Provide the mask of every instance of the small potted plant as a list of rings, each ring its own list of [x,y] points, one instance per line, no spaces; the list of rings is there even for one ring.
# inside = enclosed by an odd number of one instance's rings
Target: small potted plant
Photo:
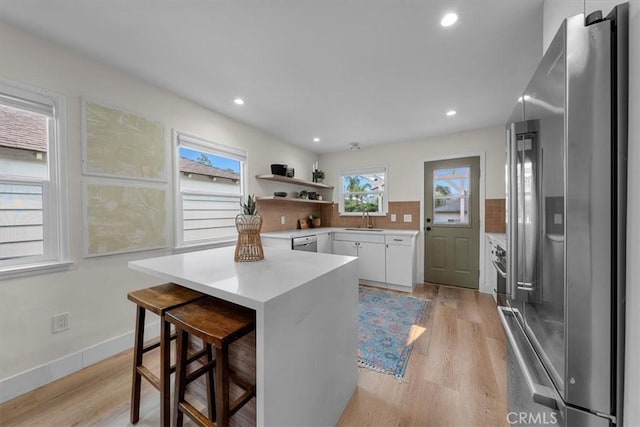
[[[314,173],[315,182],[323,182],[323,181],[325,177],[325,172],[322,170],[316,170]]]
[[[240,202],[242,209],[242,213],[237,215],[235,220],[238,237],[234,257],[235,262],[243,262],[258,261],[264,259],[264,253],[260,237],[260,233],[262,222],[262,218],[257,212],[257,203],[254,195],[248,195],[246,203]]]
[[[257,204],[256,199],[254,195],[249,195],[247,198],[246,204],[241,201],[240,202],[240,207],[241,205],[243,211],[242,215],[256,215],[257,213]]]
[[[319,213],[312,213],[310,216],[312,224],[312,227],[316,228],[321,226],[321,218]]]

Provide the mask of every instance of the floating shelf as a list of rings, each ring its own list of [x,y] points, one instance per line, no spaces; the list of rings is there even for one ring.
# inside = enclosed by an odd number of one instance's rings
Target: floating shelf
[[[291,184],[304,186],[322,189],[332,189],[335,187],[333,186],[322,183],[318,183],[297,178],[292,178],[284,176],[279,175],[267,174],[262,175],[256,175],[256,179],[260,179],[265,180],[274,181]]]
[[[332,204],[332,201],[320,200],[313,200],[296,198],[288,197],[264,196],[257,196],[257,201],[270,200],[275,200],[289,202],[303,203],[324,204]]]

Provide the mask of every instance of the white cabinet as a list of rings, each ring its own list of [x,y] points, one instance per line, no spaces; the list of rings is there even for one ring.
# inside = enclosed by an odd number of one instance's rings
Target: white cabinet
[[[412,290],[414,284],[415,268],[414,239],[409,236],[398,236],[386,235],[386,281],[388,284],[406,287]]]
[[[357,247],[356,242],[346,241],[338,241],[334,240],[333,245],[333,253],[338,255],[353,256],[358,256]]]
[[[357,256],[359,259],[358,263],[359,267],[359,278],[366,281],[385,282],[385,254],[384,235],[372,235],[368,233],[362,232],[358,234],[337,232],[334,236],[333,249],[334,254],[342,255]]]
[[[261,242],[264,247],[273,247],[285,249],[291,249],[291,238],[281,238],[261,236]]]
[[[332,254],[332,241],[330,232],[317,233],[317,253],[325,253]]]
[[[363,280],[367,280],[379,282],[385,282],[386,275],[385,254],[385,245],[380,243],[361,242],[357,242],[358,246],[359,268],[360,278]]]

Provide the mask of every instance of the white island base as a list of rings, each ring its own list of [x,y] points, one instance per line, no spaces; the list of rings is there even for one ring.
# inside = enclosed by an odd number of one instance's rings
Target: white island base
[[[187,253],[130,262],[129,268],[256,310],[256,402],[258,426],[332,426],[337,423],[357,384],[358,302],[358,274],[357,259],[352,257],[294,251],[265,247],[265,259],[259,262],[237,263],[233,261],[233,246],[216,249]]]

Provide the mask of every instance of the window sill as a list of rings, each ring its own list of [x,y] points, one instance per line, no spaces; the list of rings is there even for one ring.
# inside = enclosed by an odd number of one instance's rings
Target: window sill
[[[42,274],[46,274],[69,270],[74,263],[70,261],[55,261],[53,262],[45,262],[37,264],[23,265],[9,267],[0,271],[0,280],[5,280]]]
[[[173,248],[173,253],[183,253],[202,250],[211,249],[230,246],[235,245],[237,240],[233,239],[231,240],[227,240],[215,242],[208,243],[194,244],[181,246]]]
[[[361,217],[364,215],[361,213],[342,212],[338,215],[341,216],[357,217]],[[386,217],[388,213],[368,213],[369,218],[370,217]]]

